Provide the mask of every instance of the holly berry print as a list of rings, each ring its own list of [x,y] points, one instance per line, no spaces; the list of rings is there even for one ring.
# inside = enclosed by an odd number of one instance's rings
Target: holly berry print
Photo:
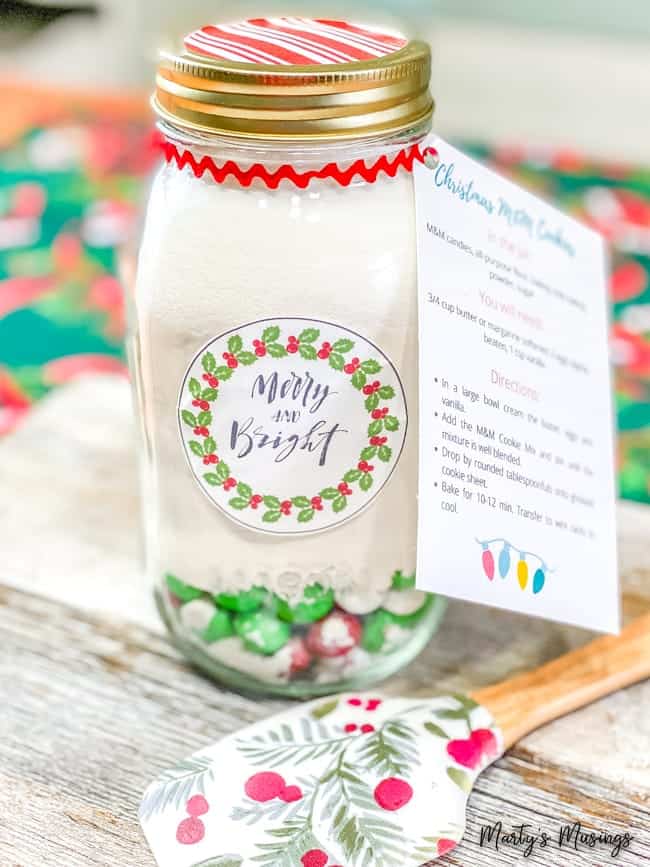
[[[466,696],[452,695],[422,700],[397,699],[376,694],[340,696],[299,706],[228,737],[187,761],[185,767],[197,766],[197,792],[179,802],[177,797],[164,798],[161,792],[175,778],[169,774],[153,785],[158,810],[143,809],[140,821],[161,867],[222,866],[255,867],[415,867],[443,856],[458,844],[464,831],[466,800],[478,774],[502,753],[502,738],[485,709]],[[207,780],[205,766],[214,770]]]
[[[183,845],[193,845],[202,841],[205,835],[205,827],[203,822],[200,817],[207,813],[210,808],[206,799],[201,795],[195,795],[188,802],[185,808],[189,818],[184,819],[179,823],[176,834],[177,842]]]
[[[403,448],[408,424],[404,390],[396,370],[384,353],[365,338],[340,326],[316,320],[278,318],[244,325],[213,340],[197,354],[182,383],[178,411],[182,441],[192,472],[207,496],[233,519],[254,529],[278,533],[306,533],[336,525],[356,515],[377,495],[395,469]]]

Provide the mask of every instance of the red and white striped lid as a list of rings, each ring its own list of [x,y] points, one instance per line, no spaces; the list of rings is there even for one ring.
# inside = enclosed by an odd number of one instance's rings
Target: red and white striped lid
[[[372,26],[320,18],[277,17],[207,25],[187,35],[181,54],[161,52],[153,104],[162,121],[194,130],[223,133],[249,139],[275,140],[363,138],[386,132],[406,131],[430,121],[434,105],[430,90],[431,54],[428,44]]]
[[[228,24],[208,25],[192,32],[185,39],[185,49],[193,53],[228,61],[279,66],[344,64],[376,60],[403,49],[409,41],[401,35],[337,20],[294,17],[252,19]]]

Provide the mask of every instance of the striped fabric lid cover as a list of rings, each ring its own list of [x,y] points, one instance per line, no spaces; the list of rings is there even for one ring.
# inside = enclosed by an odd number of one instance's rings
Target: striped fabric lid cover
[[[288,17],[250,19],[234,23],[204,26],[185,37],[185,47],[188,51],[223,60],[247,63],[284,66],[342,64],[374,60],[404,48],[409,42],[404,37],[372,28],[337,20]]]

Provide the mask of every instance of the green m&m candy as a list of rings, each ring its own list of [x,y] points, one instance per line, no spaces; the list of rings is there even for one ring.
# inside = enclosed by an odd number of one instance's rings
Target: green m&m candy
[[[251,589],[233,594],[223,593],[215,596],[216,603],[221,607],[237,613],[249,613],[260,609],[268,597],[268,591],[260,587],[255,587]]]
[[[309,624],[322,619],[328,615],[334,606],[334,590],[324,588],[317,582],[304,590],[300,601],[292,605],[287,600],[277,599],[277,616],[290,623],[299,624]]]
[[[386,631],[393,621],[392,615],[383,609],[380,609],[367,616],[364,622],[361,643],[361,647],[369,653],[379,653],[382,649],[385,643],[386,637]]]
[[[384,608],[378,610],[367,617],[365,621],[361,645],[367,652],[374,653],[391,650],[408,639],[408,635],[419,623],[432,604],[433,596],[429,594],[423,594],[424,600],[420,607],[411,614],[396,614]]]
[[[242,638],[245,648],[251,651],[268,656],[276,653],[287,644],[291,635],[291,630],[288,624],[280,620],[267,610],[259,610],[254,612],[239,614],[235,619],[235,632]]]
[[[234,635],[235,631],[230,614],[226,611],[217,609],[207,626],[200,635],[206,643],[211,644]]]
[[[398,570],[392,575],[392,589],[397,591],[414,589],[416,584],[416,578],[415,574],[409,575],[404,575],[402,571]]]
[[[164,577],[169,590],[172,594],[185,603],[198,599],[203,595],[203,591],[185,584],[172,574],[168,574]]]
[[[205,596],[204,598],[193,600],[182,605],[179,614],[179,618],[183,626],[195,633],[205,642],[211,644],[215,642],[234,635],[234,629],[230,613],[216,608],[214,602]]]

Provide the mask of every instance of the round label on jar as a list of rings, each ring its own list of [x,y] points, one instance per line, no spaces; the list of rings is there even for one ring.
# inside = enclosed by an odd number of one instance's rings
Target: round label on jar
[[[354,517],[371,503],[388,481],[402,453],[407,429],[407,411],[404,390],[395,367],[379,348],[362,336],[341,326],[317,320],[278,317],[245,324],[213,339],[196,356],[184,377],[179,400],[179,422],[183,445],[193,474],[206,495],[233,520],[252,529],[280,534],[302,534],[334,527]]]

